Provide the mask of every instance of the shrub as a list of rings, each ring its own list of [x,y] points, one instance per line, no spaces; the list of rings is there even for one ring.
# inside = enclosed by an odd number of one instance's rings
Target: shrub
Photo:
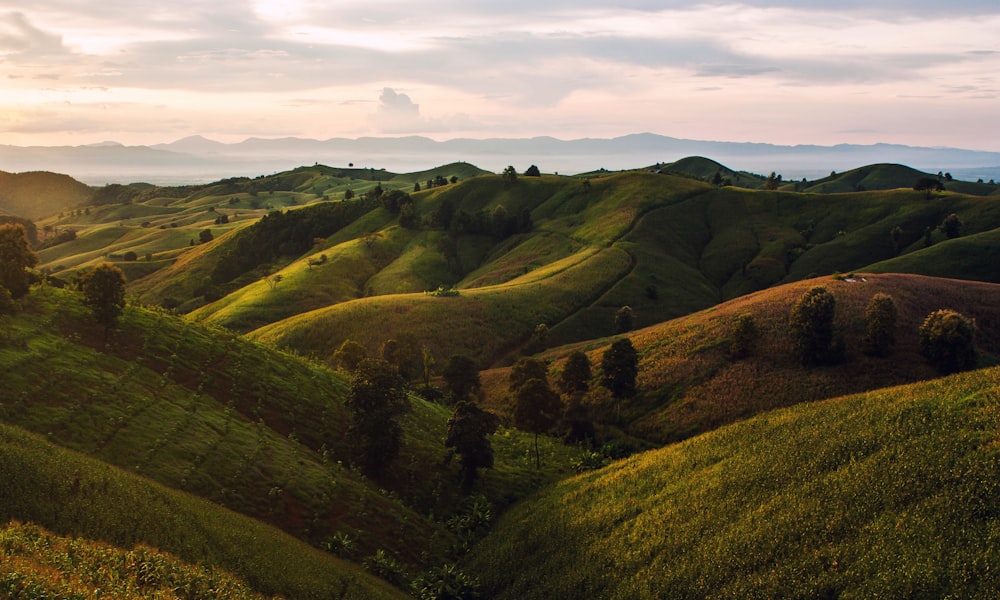
[[[402,564],[383,549],[378,549],[374,555],[367,558],[363,561],[363,565],[369,572],[398,587],[403,587],[408,577],[405,568]]]
[[[807,366],[835,362],[841,357],[842,349],[834,344],[834,318],[836,301],[834,295],[824,287],[818,286],[811,289],[799,299],[791,309],[789,319],[790,332],[802,364]]]
[[[419,600],[473,600],[481,597],[479,578],[469,575],[462,571],[454,564],[446,564],[439,567],[430,569],[417,576],[412,583],[411,590],[413,596]]]
[[[925,319],[919,329],[920,346],[921,352],[928,362],[944,374],[948,374],[971,369],[975,367],[978,357],[975,347],[975,322],[955,311],[943,309],[930,313]]]
[[[897,317],[897,311],[893,297],[883,293],[878,293],[872,297],[866,311],[866,319],[867,331],[863,343],[863,349],[866,354],[877,356],[888,356],[895,344],[895,333]]]
[[[759,332],[754,317],[748,314],[743,314],[736,317],[734,321],[734,326],[732,334],[732,342],[730,346],[729,353],[731,358],[738,360],[746,358],[752,354],[756,348],[757,338]]]

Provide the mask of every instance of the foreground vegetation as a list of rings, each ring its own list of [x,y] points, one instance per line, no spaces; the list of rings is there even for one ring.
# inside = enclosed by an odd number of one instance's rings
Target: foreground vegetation
[[[599,597],[603,598],[930,597],[991,598],[1000,583],[1000,477],[996,435],[1000,372],[994,368],[923,383],[776,411],[661,450],[653,451],[552,486],[504,516],[495,531],[473,552],[468,565],[482,576],[489,596],[503,598]]]

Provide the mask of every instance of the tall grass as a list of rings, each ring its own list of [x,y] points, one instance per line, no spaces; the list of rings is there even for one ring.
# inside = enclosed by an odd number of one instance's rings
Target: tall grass
[[[557,484],[503,516],[499,526],[473,552],[467,566],[480,574],[492,598],[600,597],[615,598],[934,597],[991,598],[1000,584],[1000,461],[997,451],[997,413],[1000,408],[1000,370],[993,369],[777,411]]]

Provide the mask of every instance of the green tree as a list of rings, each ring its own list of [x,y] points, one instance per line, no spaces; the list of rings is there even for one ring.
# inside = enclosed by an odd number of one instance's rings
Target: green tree
[[[732,340],[729,351],[730,357],[734,359],[739,360],[749,357],[755,351],[759,332],[753,315],[747,314],[742,314],[735,317],[732,334]]]
[[[585,393],[589,391],[591,375],[591,365],[589,359],[585,353],[578,350],[570,354],[565,364],[562,372],[557,383],[560,390],[565,394],[571,396]]]
[[[421,347],[421,373],[425,389],[430,389],[430,380],[433,374],[434,366],[437,364],[434,356],[428,347]]]
[[[866,310],[866,334],[862,343],[864,352],[874,356],[886,356],[891,353],[896,341],[895,334],[898,314],[894,299],[890,295],[883,293],[877,293],[872,298]]]
[[[767,178],[765,182],[764,186],[766,190],[777,190],[781,181],[781,176],[775,174],[775,172],[771,172]]]
[[[609,390],[616,401],[636,396],[636,380],[638,373],[638,355],[631,341],[627,337],[614,342],[602,355],[601,368],[601,385]]]
[[[26,269],[33,267],[38,263],[37,255],[31,250],[25,228],[19,224],[5,224],[0,227],[0,286],[5,287],[13,299],[19,299],[28,293],[29,287],[29,279]]]
[[[399,375],[394,367],[385,361],[378,359],[364,359],[352,375],[350,393],[346,402],[350,415],[349,435],[356,444],[361,457],[362,470],[371,477],[380,477],[398,454],[402,445],[403,430],[398,420],[411,408],[406,392],[406,383]]]
[[[462,401],[457,403],[454,412],[447,422],[447,434],[445,446],[453,449],[460,457],[463,476],[463,487],[471,487],[478,475],[478,468],[492,468],[494,463],[494,455],[488,436],[496,432],[499,425],[499,418],[494,414],[484,410],[472,402]]]
[[[212,241],[214,237],[210,229],[205,229],[199,232],[199,242],[203,244]]]
[[[614,315],[614,324],[616,333],[625,333],[633,329],[634,321],[634,313],[630,306],[625,305],[619,308]]]
[[[953,310],[942,309],[930,313],[925,319],[919,329],[920,350],[928,362],[944,374],[948,374],[972,369],[977,365],[978,355],[975,346],[975,337],[976,329],[974,321]]]
[[[473,359],[464,355],[456,354],[449,357],[442,372],[447,390],[455,403],[469,399],[479,392],[481,385],[478,365]]]
[[[541,379],[530,379],[518,388],[514,396],[513,416],[515,425],[519,428],[534,433],[534,450],[536,461],[536,468],[540,468],[540,455],[538,445],[538,434],[547,432],[559,421],[563,408],[560,398],[549,386],[547,382]]]
[[[836,301],[834,295],[824,287],[818,285],[805,293],[793,306],[790,312],[789,323],[791,335],[801,362],[805,365],[814,365],[832,362],[835,354],[834,343],[834,321]]]
[[[362,361],[368,358],[366,349],[359,343],[353,340],[348,339],[343,342],[333,355],[333,359],[340,368],[350,372],[356,370]]]
[[[512,166],[507,166],[503,171],[501,175],[503,180],[506,185],[514,185],[517,181],[517,174],[516,169]]]
[[[890,234],[893,245],[893,251],[894,255],[898,255],[902,248],[902,237],[903,231],[899,226],[895,226],[891,231]]]
[[[914,184],[913,189],[916,191],[924,191],[927,199],[931,199],[933,192],[939,192],[944,190],[943,184],[937,179],[930,177],[920,177]]]
[[[959,237],[961,234],[961,230],[962,224],[957,214],[955,213],[950,213],[942,222],[941,229],[945,234],[948,239],[953,239]]]
[[[531,177],[540,177],[541,175],[539,168],[533,164],[528,167],[524,173],[524,176]]]
[[[516,393],[517,390],[524,385],[531,379],[538,379],[543,381],[548,384],[547,372],[548,370],[546,363],[538,359],[525,357],[518,359],[512,367],[508,377],[509,390]]]
[[[118,267],[108,263],[102,263],[82,275],[80,279],[80,286],[84,296],[84,303],[93,313],[97,322],[105,327],[106,334],[117,322],[118,317],[122,314],[125,303],[125,289],[126,279],[124,274]]]

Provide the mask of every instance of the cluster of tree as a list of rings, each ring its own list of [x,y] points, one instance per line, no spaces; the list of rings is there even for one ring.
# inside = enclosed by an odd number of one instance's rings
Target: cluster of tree
[[[30,247],[35,247],[39,244],[37,226],[31,220],[19,217],[7,215],[0,215],[0,226],[5,225],[18,225],[22,227]],[[48,235],[53,232],[52,226],[47,226],[42,230]]]
[[[293,256],[300,255],[311,247],[315,238],[325,238],[354,221],[377,206],[373,201],[362,200],[353,202],[322,203],[291,211],[269,213],[256,223],[238,233],[231,249],[225,253],[212,273],[212,282],[217,284],[227,282],[259,266],[282,256]]]
[[[934,192],[940,192],[945,190],[944,185],[940,180],[932,177],[921,177],[914,183],[913,188],[916,191],[921,191],[925,192],[926,198],[930,199]]]
[[[499,241],[516,234],[530,232],[533,228],[530,210],[526,207],[521,209],[517,214],[511,214],[502,204],[495,207],[491,210],[485,209],[470,214],[463,209],[456,209],[452,201],[448,198],[442,198],[431,215],[430,226],[447,230],[453,237],[461,234],[480,235],[489,235]]]
[[[13,301],[21,298],[28,293],[30,285],[29,269],[37,265],[38,261],[37,255],[33,252],[29,243],[26,231],[22,225],[18,223],[0,225],[0,307],[5,313],[13,309]]]
[[[844,341],[834,332],[835,297],[825,288],[819,286],[810,290],[793,305],[789,319],[791,334],[803,365],[816,365],[842,361],[844,357]],[[942,309],[929,313],[918,330],[921,352],[928,362],[944,375],[974,368],[978,362],[978,354],[975,345],[976,329],[974,321],[953,310]],[[866,332],[861,342],[861,350],[870,356],[885,357],[892,353],[896,343],[898,312],[894,299],[886,293],[876,293],[870,300],[865,313]]]
[[[446,178],[441,175],[436,175],[435,177],[426,181],[425,189],[429,189],[448,185],[449,183],[454,184],[458,182],[459,178],[453,175],[451,178]],[[419,182],[414,184],[414,191],[416,192],[421,191]]]

